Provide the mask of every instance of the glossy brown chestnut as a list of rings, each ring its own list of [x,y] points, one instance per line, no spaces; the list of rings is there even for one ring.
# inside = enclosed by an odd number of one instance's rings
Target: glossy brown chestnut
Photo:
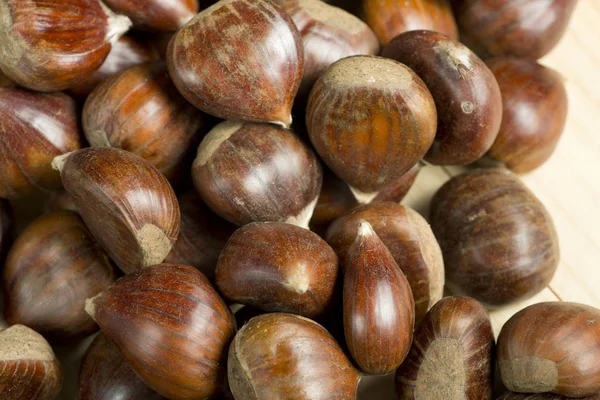
[[[38,218],[25,229],[16,240],[10,251],[3,270],[3,285],[5,300],[4,316],[9,324],[23,324],[35,330],[53,342],[66,342],[91,334],[99,328],[84,310],[84,303],[87,298],[92,297],[108,287],[116,280],[116,273],[107,256],[88,230],[83,221],[76,213],[69,211],[59,211]]]
[[[464,165],[474,162],[485,154],[493,144],[498,132],[502,119],[502,98],[496,79],[485,63],[464,45],[436,32],[419,30],[404,33],[395,38],[383,51],[382,55],[404,63],[416,72],[428,87],[434,99],[437,111],[437,130],[435,139],[425,158],[428,162],[438,165]]]
[[[446,297],[438,302],[427,314],[422,323],[415,332],[413,345],[408,356],[396,373],[396,391],[398,400],[422,400],[439,399],[492,400],[493,376],[494,337],[489,316],[484,307],[472,298],[464,297]]]
[[[60,365],[47,341],[39,334],[33,330],[23,325],[14,325],[0,332],[0,398],[10,400],[24,399],[31,400],[55,400],[62,387],[63,378]]]
[[[360,376],[333,337],[322,326],[311,320],[291,314],[273,313],[259,316],[254,318],[240,329],[229,348],[228,373],[230,387],[236,400],[326,400],[333,399],[348,400],[355,399]]]
[[[290,16],[279,6],[270,1],[258,0],[223,0],[197,14],[185,27],[178,31],[169,44],[167,58],[170,74],[176,86],[187,100],[203,111],[220,118],[258,122],[270,122],[287,127],[292,123],[291,111],[292,103],[301,82],[304,62],[302,39]]]
[[[192,168],[192,176],[195,187],[202,198],[217,214],[238,225],[260,221],[278,221],[292,223],[303,227],[307,227],[318,197],[322,182],[322,171],[316,155],[290,131],[273,125],[225,121],[214,128],[204,137],[198,149],[198,153]]]
[[[439,246],[427,222],[416,211],[395,203],[378,203],[358,207],[332,223],[325,236],[325,240],[332,246],[345,268],[344,261],[347,256],[349,249],[355,240],[360,222],[364,220],[369,223],[390,252],[397,264],[406,276],[411,288],[415,303],[415,317],[417,323],[424,317],[426,313],[443,295],[444,279],[444,263]]]
[[[228,241],[219,258],[216,273],[216,284],[222,294],[232,302],[253,306],[269,311],[288,312],[314,318],[321,316],[335,301],[334,295],[338,273],[338,260],[336,254],[326,242],[313,232],[287,223],[268,223],[263,222],[248,224],[237,230]]]
[[[84,133],[89,143],[93,146],[121,148],[138,155],[154,166],[170,180],[180,177],[184,168],[190,168],[186,163],[200,141],[199,133],[204,123],[202,113],[186,101],[177,91],[167,73],[166,65],[163,60],[132,67],[110,78],[95,89],[86,100],[82,115]]]
[[[127,17],[114,14],[99,0],[28,0],[1,0],[0,6],[0,68],[8,77],[22,86],[39,91],[55,91],[65,89],[76,84],[100,67],[109,53],[112,45],[131,27],[131,21]]]
[[[431,203],[430,221],[443,253],[446,271],[446,285],[453,293],[471,296],[491,307],[501,306],[529,298],[545,288],[551,280],[559,262],[559,248],[557,236],[552,219],[543,205],[515,174],[503,169],[472,170],[454,178],[439,189]]]
[[[63,184],[89,229],[108,254],[124,272],[128,273],[136,269],[161,263],[169,253],[178,236],[180,224],[180,212],[175,193],[164,176],[155,168],[136,155],[119,149],[109,148],[87,148],[56,158],[53,162],[53,166],[60,170]]]
[[[505,55],[523,58],[538,59],[547,53],[559,42],[567,28],[571,15],[577,2],[576,0],[526,0],[517,2],[501,0],[459,0],[453,2],[456,19],[460,30],[461,40],[483,57],[499,55]]]
[[[506,392],[501,396],[496,399],[499,400],[569,400],[573,398],[550,393],[524,393]],[[579,400],[600,400],[600,393],[595,395],[579,398]]]
[[[8,202],[4,200],[0,199],[0,264],[3,264],[5,256],[12,243],[11,244],[13,237],[14,221],[12,212],[12,208]]]
[[[355,56],[343,59],[330,66],[320,77],[311,92],[307,109],[306,122],[311,142],[325,163],[341,178],[350,185],[358,200],[366,203],[376,196],[377,192],[398,179],[423,157],[431,145],[436,131],[436,112],[433,99],[422,80],[409,68],[398,62],[384,58],[367,56]]]
[[[518,392],[533,393],[550,392],[569,397],[579,397],[590,396],[600,393],[600,316],[600,310],[586,305],[576,303],[548,302],[532,305],[518,312],[504,325],[498,339],[497,356],[503,383],[510,390]]]
[[[61,186],[59,174],[51,168],[51,163],[55,156],[79,149],[82,145],[79,131],[76,103],[67,95],[60,93],[44,94],[16,88],[0,88],[0,153],[0,198],[18,198],[32,193],[39,189],[53,189]]]
[[[135,28],[139,29],[170,32],[176,31],[184,26],[188,21],[192,19],[199,9],[198,0],[172,0],[168,1],[160,0],[103,0],[110,8],[117,12],[128,16],[132,21]]]
[[[77,212],[77,208],[69,194],[63,189],[60,189],[53,192],[48,199],[46,205],[45,212],[53,212],[61,210],[68,210],[72,211]]]
[[[568,100],[563,80],[559,73],[532,60],[503,57],[498,57],[485,61],[497,80],[502,94],[503,112],[502,122],[497,138],[487,155],[502,163],[515,172],[520,173],[529,172],[543,164],[552,154],[561,136],[567,118]]]
[[[136,271],[120,279],[108,289],[96,297],[86,302],[86,310],[98,323],[103,331],[115,344],[122,355],[137,375],[151,388],[160,394],[172,400],[186,400],[210,398],[220,391],[223,383],[228,346],[235,332],[235,322],[229,309],[203,274],[191,266],[166,264],[161,264]]]

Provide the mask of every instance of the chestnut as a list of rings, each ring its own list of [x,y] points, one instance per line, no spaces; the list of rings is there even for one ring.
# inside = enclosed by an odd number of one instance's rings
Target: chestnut
[[[311,92],[306,113],[306,122],[310,139],[320,156],[333,172],[348,183],[358,200],[366,203],[376,196],[378,191],[398,179],[423,157],[431,145],[436,131],[436,112],[433,99],[422,80],[405,65],[385,58],[368,56],[354,56],[340,60],[329,67],[319,78]]]
[[[518,312],[503,326],[498,339],[497,357],[503,383],[511,391],[530,393],[550,392],[569,397],[581,397],[590,396],[600,393],[600,310],[583,304],[560,302],[547,302],[532,305]]]
[[[437,191],[431,203],[430,221],[443,253],[446,270],[446,285],[453,293],[471,296],[491,307],[503,306],[530,298],[548,285],[552,278],[559,262],[559,250],[558,239],[552,219],[543,205],[516,175],[504,169],[471,170],[450,180]]]
[[[488,153],[489,157],[502,163],[516,173],[527,173],[542,165],[552,154],[561,136],[567,118],[568,100],[563,80],[559,73],[532,60],[503,57],[496,57],[485,62],[497,79],[502,94],[503,112],[502,121],[498,136]]]
[[[63,189],[58,189],[60,190],[53,191],[49,197],[46,203],[45,212],[53,212],[61,210],[68,210],[72,211],[77,212],[77,208],[69,194]]]
[[[51,162],[56,156],[79,149],[83,145],[79,134],[78,117],[75,102],[67,95],[60,93],[39,93],[17,88],[0,88],[0,153],[0,198],[16,199],[31,194],[40,189],[48,190],[57,188],[61,186],[59,174],[51,168]]]
[[[116,148],[87,148],[55,158],[52,165],[60,171],[63,184],[89,229],[107,253],[124,272],[128,273],[140,268],[161,263],[169,253],[179,233],[180,221],[180,212],[175,193],[164,176],[155,168],[134,154]]]
[[[172,0],[168,1],[160,0],[103,0],[110,8],[117,12],[128,16],[132,20],[134,28],[138,29],[169,32],[176,31],[184,26],[199,10],[198,0]]]
[[[28,1],[16,0],[2,0],[0,6],[0,68],[10,79],[27,88],[39,91],[53,91],[62,90],[76,84],[100,67],[109,53],[112,45],[131,27],[131,21],[127,17],[115,14],[99,0],[32,0]]]
[[[495,400],[569,400],[573,398],[558,395],[550,393],[523,393],[507,392]],[[580,400],[600,400],[600,393],[591,396],[587,396],[579,399]]]
[[[228,374],[230,388],[236,400],[281,400],[285,399],[304,400],[355,399],[360,376],[336,341],[322,326],[311,320],[295,315],[280,313],[270,313],[253,318],[238,331],[229,349]]]
[[[301,83],[304,61],[302,39],[290,16],[279,6],[271,1],[257,0],[222,0],[197,14],[187,25],[177,32],[169,44],[167,58],[170,74],[177,88],[186,99],[204,112],[220,118],[256,122],[271,122],[288,128],[292,123],[291,111],[292,103]]]
[[[86,301],[85,309],[96,321],[104,332],[114,343],[131,368],[151,389],[172,400],[197,399],[209,398],[220,392],[223,382],[228,346],[235,332],[235,322],[229,309],[202,273],[190,266],[182,265],[161,264],[132,272],[123,277],[99,295]]]
[[[13,237],[14,224],[14,220],[11,206],[9,202],[4,200],[0,199],[0,265],[4,264],[4,259],[7,252],[11,245]]]
[[[376,196],[371,201],[372,203],[383,202],[391,202],[400,203],[409,191],[416,179],[422,167],[421,163],[417,163],[406,172],[396,181],[380,190]]]
[[[382,55],[403,63],[415,71],[428,87],[434,99],[437,111],[437,130],[435,139],[425,158],[428,162],[438,165],[464,165],[472,163],[484,155],[492,145],[498,133],[502,119],[502,99],[499,87],[494,76],[485,63],[464,45],[441,34],[430,31],[419,30],[404,33],[393,39],[391,43],[383,50]]]
[[[318,197],[322,181],[322,171],[316,155],[290,131],[274,125],[226,121],[212,129],[203,139],[198,149],[198,153],[192,168],[192,178],[197,191],[210,208],[222,217],[238,225],[243,225],[250,222],[266,221],[285,222],[307,227]]]
[[[232,302],[253,306],[268,311],[277,311],[298,314],[312,318],[319,317],[333,305],[338,269],[338,259],[332,248],[316,234],[300,227],[285,223],[261,222],[246,225],[237,230],[228,241],[219,258],[216,271],[216,284],[222,294]]]
[[[405,361],[396,372],[396,392],[398,400],[443,399],[463,399],[492,400],[493,376],[494,337],[488,313],[482,305],[472,298],[464,297],[446,297],[433,306],[415,332],[411,350]]]

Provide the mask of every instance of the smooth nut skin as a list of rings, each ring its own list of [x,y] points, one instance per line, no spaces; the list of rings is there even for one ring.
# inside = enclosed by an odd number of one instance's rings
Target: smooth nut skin
[[[599,394],[600,388],[600,310],[586,305],[576,303],[546,302],[532,305],[518,312],[503,326],[498,339],[497,357],[503,383],[510,390],[519,392],[534,393],[550,392],[565,396],[577,398]]]
[[[552,219],[542,204],[517,176],[504,169],[474,170],[453,178],[438,190],[431,203],[430,221],[443,253],[446,270],[446,285],[453,293],[471,296],[491,307],[502,306],[532,297],[548,285],[554,274],[560,258],[558,240]]]
[[[314,318],[321,316],[336,301],[334,296],[338,271],[338,260],[336,254],[326,242],[313,232],[287,223],[263,223],[250,223],[237,230],[228,241],[219,258],[216,273],[216,284],[222,294],[231,302],[253,306],[266,310],[292,313]]]
[[[462,399],[469,400],[491,400],[493,391],[494,349],[494,337],[489,316],[484,307],[474,299],[466,297],[446,297],[438,302],[427,314],[420,326],[416,330],[412,347],[408,356],[396,373],[396,393],[399,400]]]
[[[254,318],[240,329],[229,349],[228,368],[229,385],[236,400],[350,400],[356,399],[359,375],[336,341],[322,326],[311,320],[290,314],[274,313],[259,316]]]
[[[502,55],[513,56],[521,58],[537,59],[548,53],[561,39],[567,28],[572,13],[577,2],[576,0],[528,0],[517,2],[498,0],[461,0],[453,2],[456,19],[460,30],[461,40],[483,57]]]
[[[197,14],[185,27],[178,31],[169,44],[167,58],[170,74],[177,88],[188,101],[203,111],[220,118],[256,122],[270,122],[287,127],[292,123],[291,110],[292,104],[301,82],[304,62],[302,39],[290,16],[280,7],[270,1],[258,0],[222,0]]]
[[[76,103],[68,96],[61,93],[44,94],[16,88],[0,88],[0,153],[0,198],[14,199],[31,194],[40,189],[47,190],[61,187],[60,175],[52,169],[51,162],[56,156],[79,149],[82,145],[79,129]]]
[[[523,393],[507,392],[495,400],[568,400],[573,398],[550,393]],[[600,400],[600,393],[595,395],[583,397],[579,400]]]
[[[192,168],[192,178],[196,190],[213,211],[234,224],[243,225],[252,222],[274,221],[292,223],[303,227],[307,226],[317,200],[322,182],[322,170],[315,154],[290,131],[273,125],[225,121],[214,128],[203,138]]]
[[[502,94],[503,110],[502,122],[497,138],[488,153],[489,157],[499,161],[516,173],[527,173],[542,165],[552,154],[557,145],[563,131],[567,117],[568,101],[563,79],[559,73],[532,60],[503,57],[496,57],[485,62],[497,79]]]
[[[358,207],[333,222],[325,235],[325,239],[334,249],[340,260],[345,260],[349,249],[355,240],[360,222],[363,220],[368,222],[389,251],[409,282],[415,302],[415,313],[416,323],[420,322],[427,312],[443,296],[444,278],[444,264],[440,248],[428,224],[418,213],[411,209],[395,203],[377,203]]]
[[[186,400],[210,398],[216,395],[221,389],[224,377],[227,348],[235,333],[235,322],[229,308],[212,287],[204,275],[192,267],[184,265],[161,264],[136,271],[122,278],[98,296],[86,302],[86,310],[97,322],[103,331],[115,344],[131,368],[147,385],[158,393],[172,400]]]
[[[60,365],[47,341],[38,333],[24,325],[14,325],[0,332],[0,398],[10,400],[24,399],[33,400],[52,400],[56,399],[62,387],[63,379]]]
[[[321,76],[311,91],[306,116],[306,122],[311,142],[323,160],[335,173],[352,187],[360,202],[369,202],[379,190],[397,180],[422,158],[431,145],[436,131],[436,112],[433,99],[421,79],[407,67],[397,62],[379,57],[356,56],[343,59],[330,66]]]
[[[0,199],[0,264],[3,264],[5,256],[9,249],[12,244],[14,229],[14,220],[13,216],[12,209],[8,201]]]
[[[63,184],[89,229],[113,261],[126,273],[162,262],[169,253],[178,236],[180,224],[180,212],[175,193],[164,176],[155,168],[139,157],[123,150],[111,148],[87,148],[56,159],[52,164],[60,170]]]
[[[166,65],[163,60],[132,67],[114,76],[95,88],[86,101],[82,117],[84,133],[91,146],[121,148],[139,156],[154,166],[172,181],[181,177],[183,170],[189,168],[188,162],[193,156],[193,151],[200,141],[200,130],[204,124],[204,115],[186,101],[178,92],[167,74]]]
[[[116,280],[116,272],[107,256],[86,227],[83,221],[76,213],[69,211],[59,211],[34,220],[19,236],[11,249],[3,269],[3,284],[5,303],[4,315],[8,323],[25,325],[35,330],[53,342],[67,342],[89,335],[99,328],[83,309],[86,298],[92,297],[108,287]]]
[[[198,0],[172,0],[168,1],[160,0],[103,0],[108,6],[116,12],[128,16],[132,21],[135,28],[146,30],[171,32],[176,31],[184,26],[199,10]]]
[[[111,44],[117,41],[131,26],[131,21],[126,17],[116,15],[98,0],[0,0],[0,68],[8,77],[22,86],[38,91],[53,91],[62,90],[76,84],[100,67],[111,50]]]
[[[424,82],[432,95],[437,109],[437,131],[435,139],[425,158],[428,162],[438,165],[464,165],[472,163],[484,155],[492,145],[498,133],[502,119],[502,99],[499,87],[493,74],[481,59],[462,44],[436,32],[419,30],[404,33],[395,38],[383,51],[382,55],[403,63],[415,71]]]

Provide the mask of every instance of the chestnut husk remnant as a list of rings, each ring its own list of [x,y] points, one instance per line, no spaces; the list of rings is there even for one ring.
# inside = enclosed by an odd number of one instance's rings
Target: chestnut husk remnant
[[[172,400],[204,399],[214,396],[222,390],[228,346],[235,333],[235,321],[228,307],[201,272],[190,266],[183,265],[161,264],[136,271],[120,279],[103,293],[87,301],[85,309],[96,321],[107,336],[112,340],[131,368],[151,389]]]
[[[9,202],[5,200],[0,199],[0,264],[1,266],[4,262],[5,257],[12,243],[14,231],[14,220],[13,216],[12,209]]]
[[[559,262],[559,250],[558,239],[552,219],[543,205],[516,175],[505,169],[486,169],[470,171],[453,178],[438,190],[431,203],[430,221],[443,253],[446,272],[446,285],[453,293],[471,296],[491,307],[502,306],[530,298],[548,285],[552,278]]]
[[[503,383],[510,390],[518,392],[533,393],[551,392],[563,396],[579,398],[600,393],[600,317],[600,310],[583,304],[562,302],[547,302],[532,305],[518,312],[503,326],[498,339],[497,356]]]
[[[228,374],[230,387],[236,400],[281,400],[293,398],[295,400],[327,400],[331,399],[350,400],[356,398],[358,383],[360,376],[337,342],[322,326],[311,320],[295,315],[279,313],[272,313],[255,317],[242,327],[235,337],[229,349]]]
[[[495,400],[571,400],[572,397],[561,396],[556,394],[550,393],[526,393],[506,392]],[[578,398],[580,400],[600,400],[600,393],[594,395]]]
[[[446,297],[434,305],[415,332],[413,345],[408,356],[396,373],[396,392],[398,400],[461,399],[491,400],[493,395],[494,337],[488,313],[482,305],[472,298],[464,297]]]
[[[110,8],[119,13],[128,16],[133,23],[133,26],[137,29],[165,32],[174,32],[181,28],[195,16],[199,9],[198,0],[172,0],[168,1],[160,0],[103,0]]]

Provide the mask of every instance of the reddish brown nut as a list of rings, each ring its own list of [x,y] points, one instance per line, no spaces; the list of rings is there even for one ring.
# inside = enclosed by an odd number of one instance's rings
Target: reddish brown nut
[[[333,337],[321,326],[312,320],[289,314],[274,313],[259,316],[254,318],[240,329],[229,349],[228,368],[229,385],[236,400],[254,400],[258,399],[281,400],[285,399],[304,400],[355,399],[360,376]]]
[[[52,165],[60,171],[64,186],[91,232],[111,258],[126,274],[137,269],[161,263],[169,253],[179,233],[180,221],[180,211],[175,194],[168,182],[161,173],[138,156],[119,149],[109,148],[87,148],[56,158]]]
[[[292,103],[301,82],[304,64],[302,39],[291,18],[282,8],[270,1],[258,0],[223,0],[197,14],[185,27],[178,31],[169,44],[167,59],[171,76],[176,86],[186,99],[203,111],[220,118],[258,122],[269,122],[288,127],[292,123],[291,111]]]
[[[378,191],[397,180],[424,156],[433,141],[436,128],[436,112],[433,98],[419,77],[407,67],[395,61],[379,57],[355,56],[343,59],[335,63],[324,72],[312,89],[307,109],[306,122],[311,141],[326,164],[341,178],[350,185],[358,200],[366,203],[376,196]]]
[[[552,219],[542,204],[517,176],[504,169],[472,170],[454,178],[439,189],[432,200],[430,216],[431,225],[442,249],[446,270],[446,285],[453,293],[471,296],[491,307],[501,306],[530,298],[548,285],[552,278],[559,262],[559,248],[557,236]]]
[[[92,146],[121,148],[138,155],[154,166],[172,181],[181,176],[184,168],[190,168],[186,164],[200,140],[199,132],[204,124],[202,113],[186,101],[176,90],[167,73],[166,65],[162,60],[130,68],[112,77],[97,87],[87,99],[83,111],[83,128],[87,139]]]
[[[77,208],[69,194],[63,189],[60,189],[53,192],[48,199],[46,205],[45,211],[49,213],[61,210],[67,210],[77,212]]]
[[[496,400],[569,400],[573,398],[567,397],[554,394],[550,393],[524,393],[506,392]],[[579,398],[579,400],[600,400],[600,393],[595,395]]]
[[[313,232],[287,223],[251,223],[237,230],[228,241],[219,258],[216,273],[216,285],[226,298],[233,302],[257,307],[269,311],[287,312],[315,318],[320,316],[333,305],[338,269],[338,262],[336,254],[326,242]]]
[[[51,168],[51,162],[56,156],[79,149],[82,145],[79,130],[76,104],[69,96],[60,93],[44,94],[16,88],[0,88],[0,153],[0,198],[18,198],[32,193],[39,189],[53,189],[61,186],[59,174]]]
[[[7,329],[0,331],[0,398],[10,400],[24,399],[33,400],[53,400],[57,398],[62,386],[63,378],[60,365],[47,341],[38,333],[23,325],[14,325]]]
[[[397,264],[406,276],[411,288],[415,303],[415,315],[417,324],[424,317],[426,313],[443,295],[444,279],[444,263],[439,246],[428,224],[416,211],[395,203],[378,203],[359,207],[332,223],[325,236],[326,241],[330,244],[337,254],[340,260],[345,260],[349,249],[355,240],[360,222],[367,221],[390,252]]]
[[[400,203],[409,191],[416,179],[421,169],[421,163],[417,163],[396,181],[385,187],[378,192],[377,196],[371,200],[372,203],[383,202],[391,202]]]
[[[322,171],[316,155],[290,131],[273,125],[225,121],[214,128],[204,137],[198,149],[198,153],[192,168],[193,181],[196,189],[203,199],[216,213],[235,224],[242,225],[251,222],[265,221],[286,222],[307,227],[318,197],[322,181]]]
[[[110,8],[117,12],[128,16],[132,21],[135,28],[139,29],[169,32],[176,31],[184,26],[188,21],[192,19],[199,9],[198,0],[171,0],[167,1],[161,0],[103,0]]]
[[[492,400],[493,376],[494,337],[489,316],[484,307],[472,298],[464,297],[446,297],[438,302],[427,314],[422,323],[415,332],[413,345],[408,356],[396,373],[396,392],[398,400],[443,399],[467,399]]]
[[[526,173],[542,165],[552,154],[561,136],[567,116],[568,100],[562,77],[559,73],[534,61],[507,57],[496,57],[485,62],[496,77],[502,94],[503,116],[498,136],[487,155],[501,162],[516,173]]]
[[[382,55],[404,63],[416,72],[431,92],[437,109],[437,131],[435,139],[425,158],[428,162],[439,165],[457,164],[464,165],[474,162],[485,154],[493,144],[499,130],[502,118],[502,100],[500,90],[494,76],[485,63],[464,45],[438,33],[420,30],[403,33],[394,39],[383,51]]]
[[[8,202],[4,200],[0,199],[0,264],[3,264],[5,256],[12,243],[13,238],[14,222],[12,208]]]
[[[108,289],[96,297],[86,302],[86,310],[98,323],[103,331],[115,344],[131,368],[147,385],[158,393],[172,400],[203,399],[212,397],[220,391],[223,383],[228,346],[235,332],[235,322],[229,309],[202,273],[190,266],[182,265],[162,264],[136,271],[120,279]]]
[[[115,14],[99,0],[1,0],[0,6],[0,68],[8,77],[22,86],[39,91],[55,91],[65,89],[76,84],[101,66],[110,51],[111,47],[131,26],[129,18]]]
[[[514,315],[503,327],[498,339],[497,355],[503,383],[509,390],[528,393],[537,393],[550,392],[569,397],[584,397],[600,393],[600,317],[600,310],[586,305],[574,303],[548,302],[530,306]]]

